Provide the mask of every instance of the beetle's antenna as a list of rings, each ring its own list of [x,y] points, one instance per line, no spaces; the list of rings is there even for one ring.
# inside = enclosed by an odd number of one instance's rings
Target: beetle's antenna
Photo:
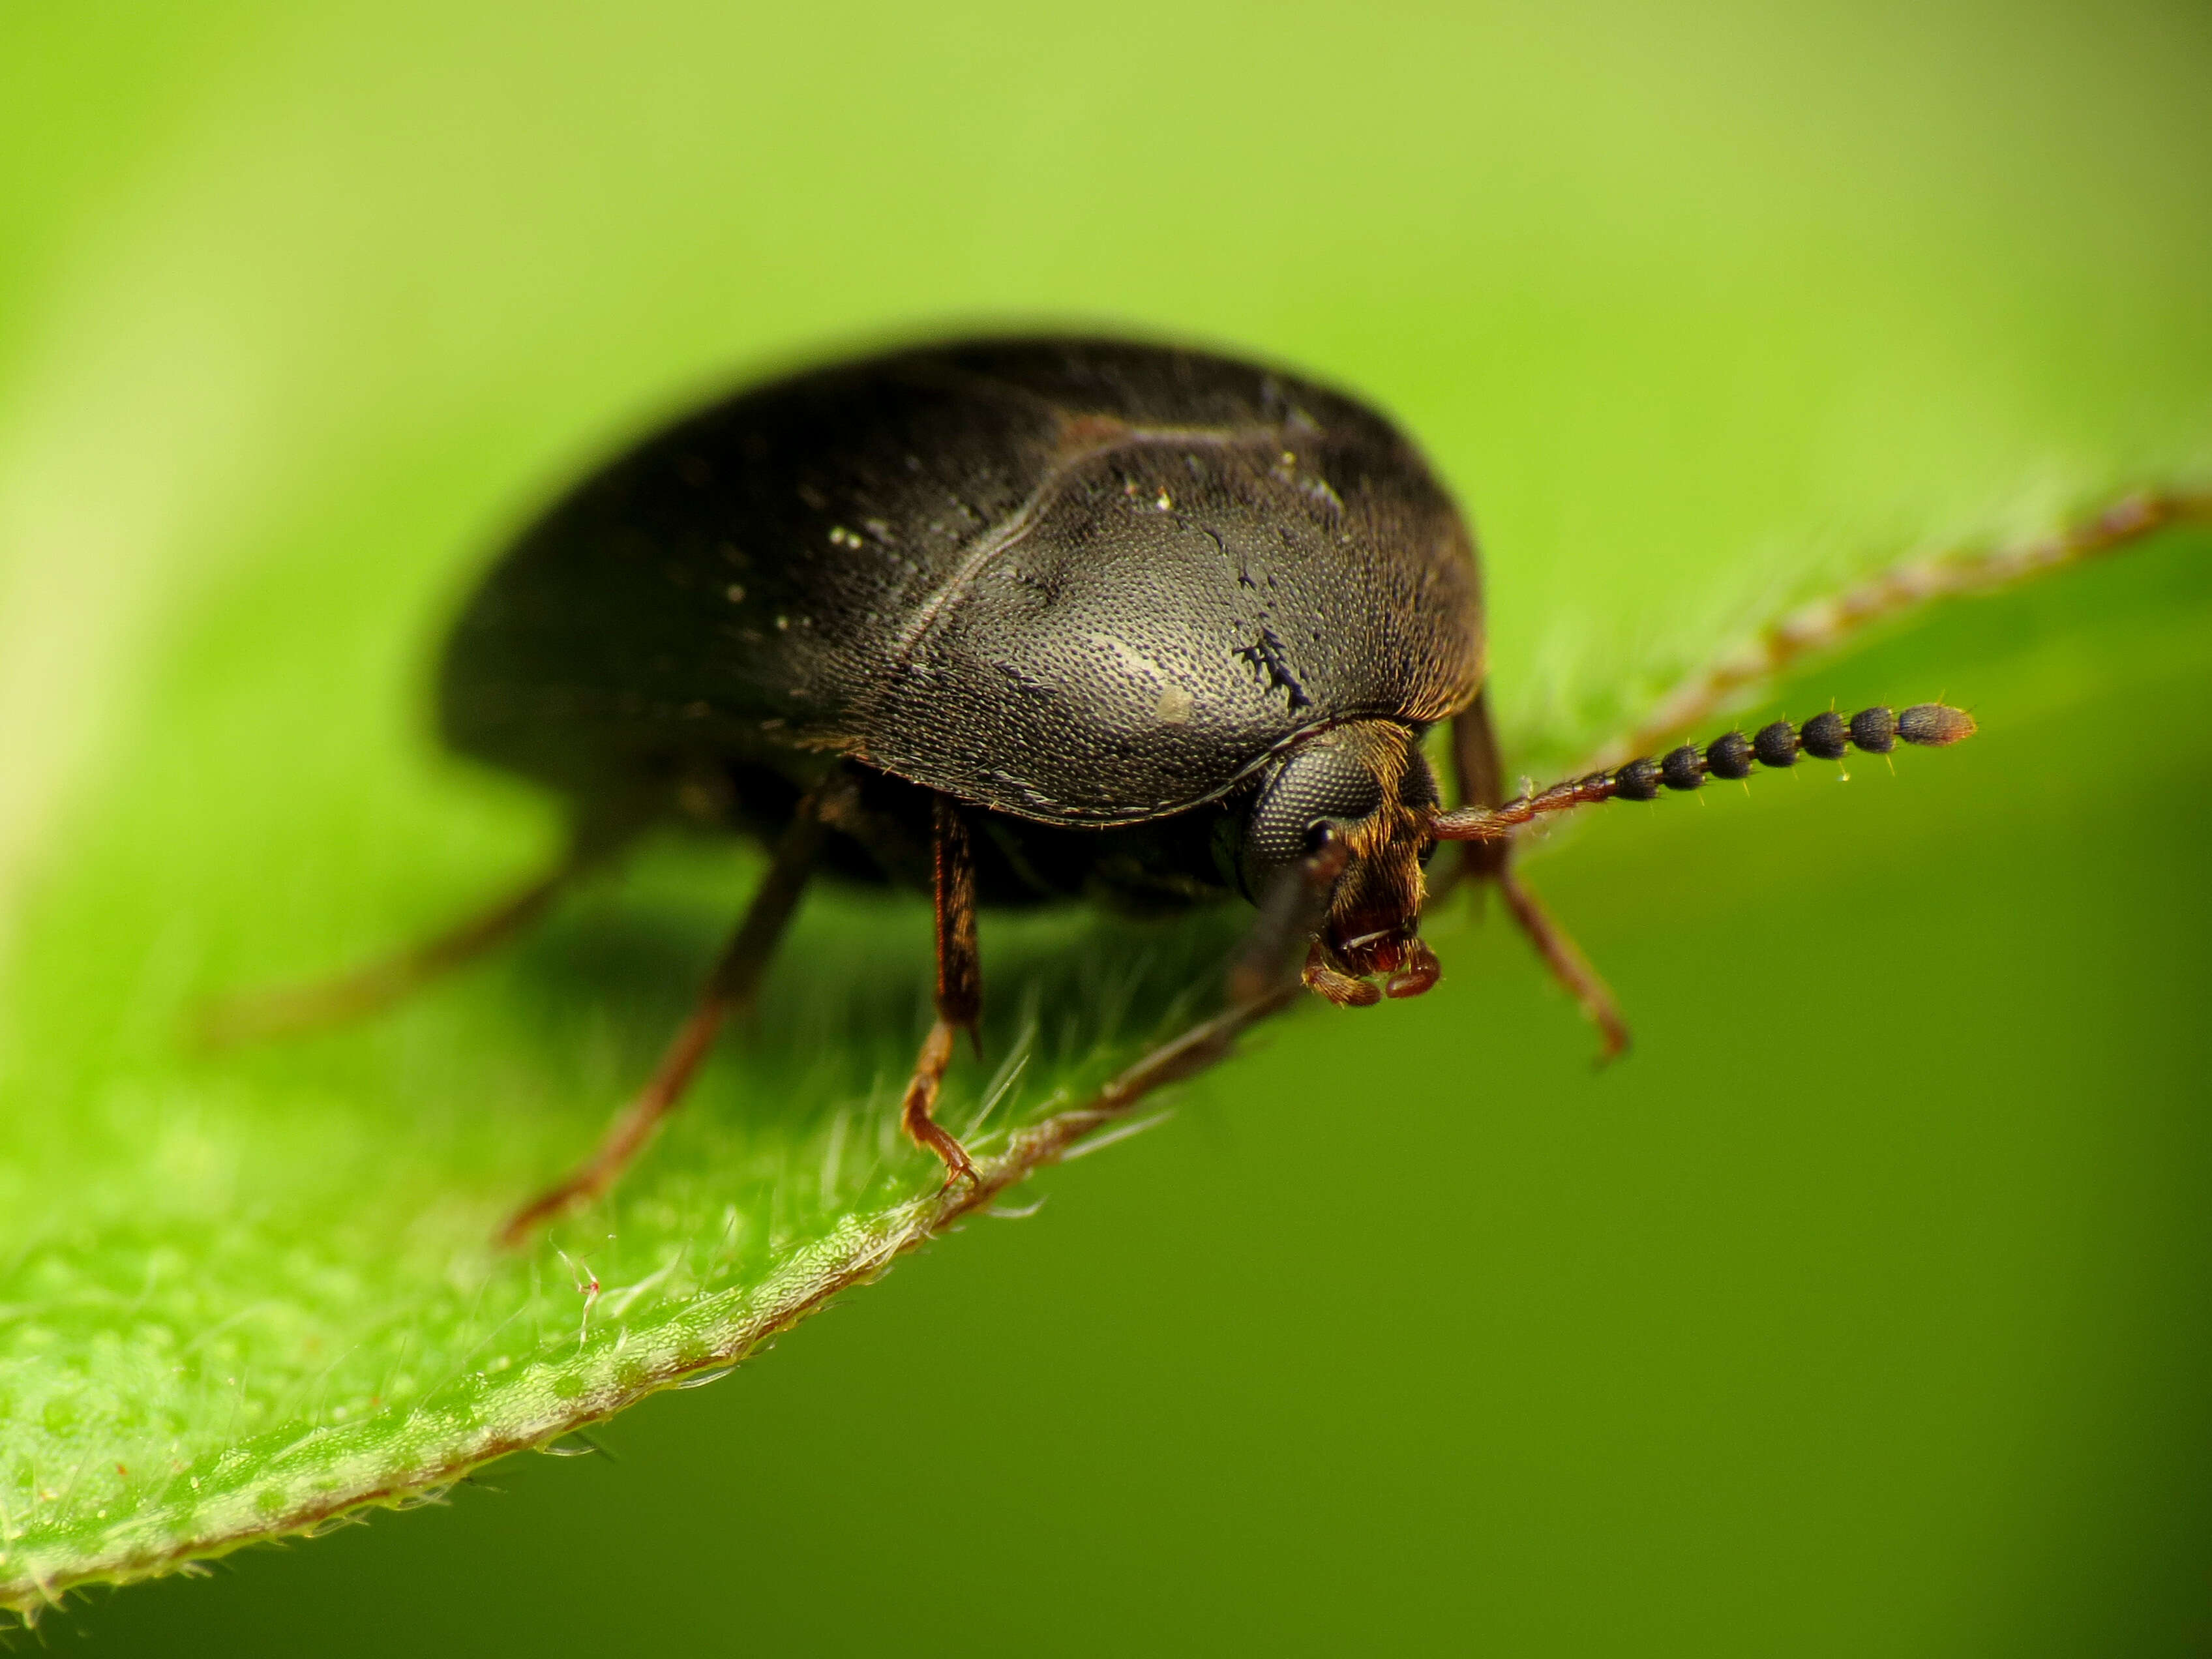
[[[1772,769],[1793,766],[1802,754],[1839,761],[1851,745],[1869,753],[1888,754],[1899,742],[1932,747],[1947,746],[1973,735],[1977,725],[1966,712],[1939,703],[1925,703],[1897,713],[1877,705],[1847,719],[1831,710],[1798,725],[1778,720],[1750,736],[1734,730],[1701,748],[1686,744],[1661,757],[1634,759],[1616,768],[1561,783],[1493,808],[1469,806],[1433,815],[1429,831],[1438,841],[1501,841],[1538,817],[1612,799],[1651,800],[1664,788],[1685,792],[1699,788],[1711,775],[1734,781],[1749,776],[1755,763]]]

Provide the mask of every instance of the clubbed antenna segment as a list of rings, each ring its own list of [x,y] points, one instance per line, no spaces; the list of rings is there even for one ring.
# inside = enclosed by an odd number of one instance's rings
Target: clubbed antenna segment
[[[1869,708],[1847,719],[1831,711],[1795,726],[1786,720],[1775,721],[1751,735],[1731,731],[1702,748],[1685,744],[1660,757],[1640,757],[1612,769],[1561,783],[1495,808],[1466,807],[1434,815],[1430,831],[1439,841],[1497,841],[1540,816],[1612,799],[1651,800],[1663,790],[1688,791],[1700,787],[1710,776],[1735,781],[1750,776],[1755,764],[1783,769],[1796,764],[1802,754],[1837,761],[1852,746],[1869,753],[1887,754],[1900,742],[1922,746],[1943,747],[1973,735],[1976,723],[1963,710],[1930,702],[1894,713],[1887,707]]]

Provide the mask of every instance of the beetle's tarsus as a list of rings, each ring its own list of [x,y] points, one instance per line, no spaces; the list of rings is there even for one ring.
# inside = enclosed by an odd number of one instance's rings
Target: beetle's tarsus
[[[1532,891],[1508,870],[1493,877],[1519,927],[1540,955],[1554,979],[1565,987],[1600,1034],[1600,1048],[1594,1064],[1601,1070],[1625,1054],[1632,1044],[1632,1035],[1609,984]]]
[[[941,1083],[953,1057],[955,1026],[942,1017],[935,1021],[921,1048],[902,1104],[902,1127],[908,1136],[921,1146],[935,1153],[946,1164],[946,1186],[959,1179],[976,1180],[973,1161],[957,1139],[934,1120],[933,1113]]]
[[[685,1089],[710,1048],[728,1011],[728,1004],[709,995],[684,1023],[647,1085],[620,1111],[591,1156],[567,1176],[514,1214],[499,1231],[498,1242],[505,1248],[518,1248],[542,1227],[604,1194],[652,1139],[662,1120],[679,1104]]]

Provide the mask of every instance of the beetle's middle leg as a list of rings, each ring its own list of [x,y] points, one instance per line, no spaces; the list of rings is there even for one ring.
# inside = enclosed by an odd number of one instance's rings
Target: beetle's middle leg
[[[1510,868],[1512,842],[1502,839],[1462,842],[1459,866],[1443,886],[1457,878],[1495,884],[1516,922],[1556,979],[1572,996],[1601,1035],[1601,1065],[1619,1056],[1630,1044],[1631,1034],[1612,989],[1570,936]],[[1452,723],[1452,747],[1462,805],[1501,806],[1507,799],[1500,755],[1488,708],[1486,688]]]
[[[969,829],[958,804],[941,793],[934,799],[933,852],[936,951],[935,1020],[923,1043],[902,1101],[902,1124],[908,1137],[937,1154],[945,1164],[948,1182],[975,1178],[973,1163],[959,1141],[934,1120],[933,1113],[942,1079],[953,1055],[956,1032],[964,1029],[980,1054],[981,975],[977,935],[975,861]]]
[[[800,799],[774,849],[771,863],[738,928],[709,975],[696,1006],[664,1052],[652,1078],[617,1116],[592,1154],[564,1178],[514,1214],[501,1230],[500,1241],[509,1247],[519,1244],[539,1226],[605,1192],[643,1149],[665,1118],[675,1109],[725,1022],[750,1007],[781,937],[795,911],[824,836],[826,818],[836,816],[853,786],[840,774]]]

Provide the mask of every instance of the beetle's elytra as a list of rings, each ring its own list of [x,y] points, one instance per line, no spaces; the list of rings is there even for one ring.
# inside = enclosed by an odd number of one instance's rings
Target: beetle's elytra
[[[1640,799],[1815,754],[1956,740],[1972,722],[1938,705],[1736,733],[1508,802],[1483,698],[1484,636],[1475,548],[1464,520],[1413,445],[1379,414],[1334,390],[1223,356],[1109,340],[1028,338],[915,349],[812,371],[738,394],[658,433],[579,486],[518,540],[466,606],[442,664],[439,718],[453,748],[550,787],[568,802],[574,848],[562,871],[387,974],[291,1012],[330,1012],[481,948],[541,908],[563,877],[667,817],[706,817],[759,835],[775,849],[768,875],[688,1025],[593,1159],[514,1219],[510,1237],[605,1188],[678,1097],[726,1014],[749,1000],[812,870],[922,887],[937,903],[937,1018],[905,1097],[905,1127],[960,1176],[967,1157],[931,1115],[959,1030],[975,1033],[981,1007],[976,907],[1085,897],[1153,910],[1243,895],[1262,908],[1255,938],[1301,946],[1304,984],[1340,1005],[1425,992],[1439,970],[1418,928],[1436,845],[1466,842],[1465,872],[1492,882],[1617,1048],[1626,1037],[1604,987],[1507,868],[1511,830],[1537,815],[1618,795]],[[1422,739],[1449,720],[1460,806],[1445,810]]]

